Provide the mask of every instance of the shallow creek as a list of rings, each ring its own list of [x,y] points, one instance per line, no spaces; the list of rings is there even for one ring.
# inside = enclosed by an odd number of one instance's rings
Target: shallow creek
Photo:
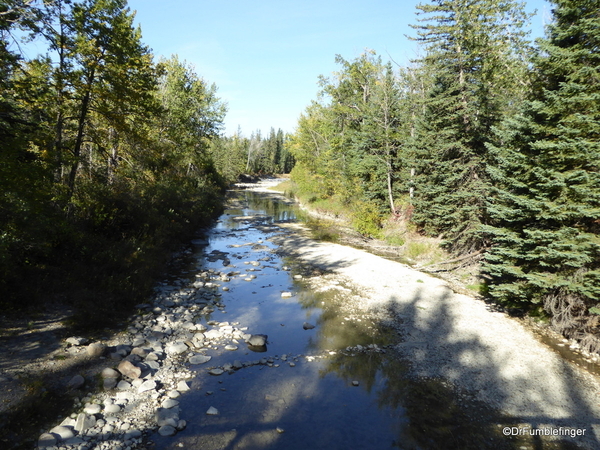
[[[315,274],[276,253],[277,247],[268,240],[274,234],[285,232],[275,224],[296,220],[296,207],[282,198],[246,191],[236,194],[214,228],[207,233],[205,239],[196,240],[194,254],[181,275],[192,279],[197,272],[211,270],[230,274],[230,281],[221,284],[229,290],[222,291],[221,302],[224,306],[206,318],[207,324],[227,322],[248,329],[247,333],[269,335],[266,347],[251,348],[241,341],[234,352],[219,348],[205,352],[213,358],[191,383],[194,389],[179,399],[188,427],[173,437],[154,436],[155,448],[250,449],[284,448],[289,449],[353,448],[370,449],[399,448],[397,441],[406,422],[405,413],[387,395],[390,379],[381,371],[385,365],[385,347],[390,341],[391,333],[382,333],[366,320],[340,317],[336,313],[334,295],[329,292],[313,292],[305,286],[304,278]],[[238,360],[245,367],[214,377],[207,372],[210,367],[220,367]],[[205,414],[211,406],[219,410],[217,415]],[[340,285],[337,293],[347,290]],[[248,365],[262,359],[262,364]]]
[[[534,448],[524,439],[508,440],[500,434],[500,424],[516,424],[518,419],[504,417],[467,394],[454,392],[443,381],[410,379],[407,364],[391,348],[400,341],[399,330],[343,308],[345,298],[359,294],[320,268],[299,263],[280,254],[269,238],[289,231],[277,225],[296,220],[296,205],[280,196],[248,191],[233,192],[228,208],[213,228],[194,242],[194,251],[171,280],[189,284],[200,273],[228,273],[228,281],[220,280],[221,306],[202,320],[209,327],[232,325],[246,333],[268,335],[267,346],[252,348],[241,340],[234,342],[236,350],[228,350],[222,345],[214,345],[203,352],[212,358],[208,363],[191,367],[198,374],[190,383],[192,389],[177,400],[188,426],[174,436],[162,437],[155,433],[150,436],[153,449],[313,449],[400,449]],[[310,289],[308,280],[312,277],[322,277],[327,289]],[[225,372],[216,376],[208,372],[214,367],[225,368]],[[572,448],[543,446],[535,448]]]

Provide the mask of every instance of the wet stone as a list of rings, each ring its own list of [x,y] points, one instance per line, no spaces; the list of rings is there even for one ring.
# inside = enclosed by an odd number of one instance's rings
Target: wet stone
[[[171,436],[175,435],[177,431],[176,428],[170,425],[164,425],[159,428],[158,433],[162,436]]]
[[[258,347],[261,347],[266,345],[268,337],[269,336],[261,334],[257,334],[255,335],[251,335],[247,342],[250,345]]]

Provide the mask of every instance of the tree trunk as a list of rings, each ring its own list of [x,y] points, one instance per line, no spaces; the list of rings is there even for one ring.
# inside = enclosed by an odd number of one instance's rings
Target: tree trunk
[[[75,159],[70,172],[68,182],[68,189],[67,202],[70,202],[75,189],[75,183],[79,167],[84,134],[85,127],[91,94],[91,88],[93,77],[93,72],[88,84],[88,88],[82,101],[78,124],[77,136],[73,150],[73,155]]]

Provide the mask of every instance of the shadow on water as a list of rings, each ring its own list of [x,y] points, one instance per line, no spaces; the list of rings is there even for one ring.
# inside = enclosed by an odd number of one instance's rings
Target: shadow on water
[[[575,449],[577,440],[548,442],[537,436],[506,437],[502,432],[505,427],[571,427],[568,415],[558,420],[538,408],[540,414],[509,418],[498,411],[509,402],[509,384],[520,383],[524,393],[523,404],[540,402],[534,380],[524,378],[508,379],[503,374],[496,355],[473,335],[455,340],[451,308],[452,294],[446,291],[436,299],[436,312],[424,318],[420,305],[421,292],[408,299],[390,297],[386,306],[401,324],[401,334],[387,323],[381,323],[357,316],[349,317],[342,307],[347,295],[355,295],[344,287],[327,292],[317,292],[304,288],[304,281],[294,281],[290,275],[303,272],[308,276],[319,276],[351,263],[347,261],[286,262],[293,268],[290,272],[280,269],[284,262],[266,242],[269,233],[281,232],[270,227],[272,222],[294,220],[294,207],[287,202],[279,203],[275,196],[244,192],[236,197],[208,240],[204,255],[217,251],[220,256],[202,267],[225,270],[223,261],[232,260],[239,271],[251,270],[245,263],[252,259],[263,259],[256,282],[246,283],[240,278],[231,281],[229,291],[223,295],[227,320],[269,335],[268,351],[262,355],[240,348],[235,355],[213,352],[213,362],[219,366],[236,358],[244,363],[264,357],[262,364],[251,364],[217,377],[208,375],[203,368],[192,384],[195,389],[181,398],[182,417],[187,420],[187,428],[171,438],[153,437],[156,449],[372,449]],[[579,418],[589,418],[587,434],[599,423],[582,394],[568,380],[577,376],[566,362],[562,368],[564,376],[557,389],[565,400],[584,406],[578,412]],[[479,390],[493,392],[499,403],[494,407],[480,400],[476,393],[462,391],[449,381],[468,377]],[[448,364],[438,371],[429,368],[426,361],[433,355],[445,358]],[[279,294],[284,290],[293,290],[294,299],[284,302]],[[475,355],[477,364],[465,363],[464,355]],[[301,324],[310,319],[316,328],[304,330]],[[210,406],[218,408],[219,415],[206,415]],[[251,249],[259,239],[265,243],[265,248]]]

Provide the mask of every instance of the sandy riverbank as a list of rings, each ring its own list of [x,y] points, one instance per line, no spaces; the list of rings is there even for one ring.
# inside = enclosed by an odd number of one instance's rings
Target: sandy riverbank
[[[553,429],[554,433],[575,434],[571,441],[585,448],[600,448],[600,380],[584,370],[566,361],[545,345],[539,342],[530,330],[518,321],[488,307],[483,301],[454,292],[445,281],[415,270],[406,265],[384,259],[362,250],[327,242],[317,242],[298,233],[273,239],[286,253],[347,280],[362,293],[361,299],[354,307],[378,316],[396,320],[404,341],[397,346],[398,353],[408,359],[414,376],[441,378],[510,416],[519,420],[513,425],[520,428]],[[267,188],[274,183],[260,183],[259,189]]]

